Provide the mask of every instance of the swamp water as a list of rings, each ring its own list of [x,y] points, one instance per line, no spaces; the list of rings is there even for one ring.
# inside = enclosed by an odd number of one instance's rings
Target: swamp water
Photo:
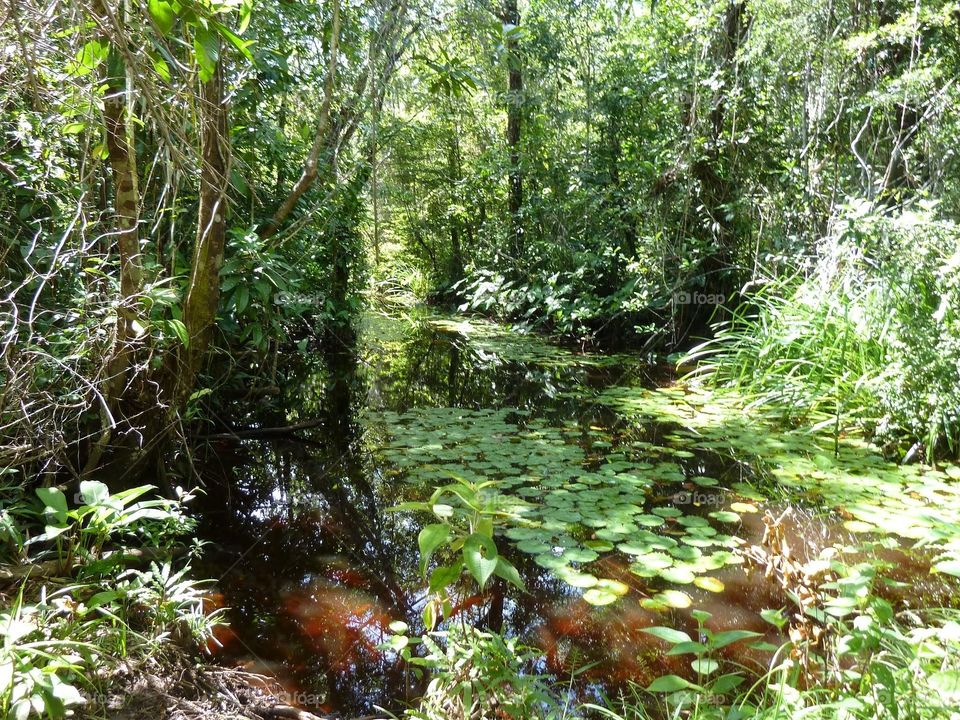
[[[819,440],[804,433],[777,431],[730,401],[671,387],[669,370],[626,355],[579,354],[484,322],[454,318],[401,320],[369,316],[356,349],[339,351],[298,372],[281,400],[281,424],[317,422],[294,437],[219,443],[205,460],[200,536],[210,542],[202,571],[218,579],[216,602],[227,608],[230,627],[219,634],[221,659],[277,679],[304,708],[357,717],[380,707],[397,713],[423,690],[393,651],[380,650],[392,621],[403,620],[418,635],[428,590],[418,568],[417,532],[436,517],[388,508],[424,498],[455,475],[471,482],[497,481],[490,489],[513,517],[498,530],[498,548],[518,569],[528,592],[496,584],[456,607],[457,616],[480,626],[494,626],[543,651],[537,670],[567,681],[577,699],[592,700],[669,673],[691,677],[690,656],[665,656],[666,644],[641,630],[659,624],[697,635],[692,610],[706,610],[710,630],[753,630],[761,636],[723,648],[721,655],[760,672],[783,637],[759,615],[764,609],[793,608],[782,586],[743,558],[747,549],[762,542],[765,513],[783,517],[782,532],[796,562],[814,559],[824,546],[858,543],[889,566],[891,600],[916,606],[953,604],[949,586],[930,573],[930,557],[947,566],[960,551],[960,473],[888,465],[865,444]],[[932,545],[923,555],[900,549],[918,542]]]

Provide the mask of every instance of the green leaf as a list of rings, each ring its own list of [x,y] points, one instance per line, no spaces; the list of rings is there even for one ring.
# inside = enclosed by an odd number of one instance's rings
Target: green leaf
[[[931,688],[940,693],[944,700],[952,701],[960,699],[960,671],[956,670],[947,670],[934,673],[929,677],[928,682]]]
[[[216,29],[222,37],[226,38],[248,61],[253,62],[254,60],[253,56],[248,48],[253,42],[244,40],[230,30],[225,26],[219,23],[213,23]]]
[[[37,488],[36,493],[39,498],[45,505],[45,514],[54,519],[58,525],[64,525],[67,520],[68,507],[66,499],[63,493],[59,488],[53,487],[47,488]]]
[[[696,686],[681,677],[674,675],[666,675],[658,678],[651,683],[646,689],[650,692],[664,692],[666,693],[675,692],[686,689],[695,688]]]
[[[174,25],[176,20],[176,13],[171,4],[163,0],[149,0],[148,5],[148,10],[150,15],[161,34],[165,36],[170,32]]]
[[[695,672],[701,675],[709,675],[716,671],[719,667],[719,663],[715,660],[708,658],[699,658],[691,662],[691,666]]]
[[[433,513],[438,517],[442,519],[452,517],[454,513],[454,509],[451,505],[443,503],[437,503],[432,506]]]
[[[958,577],[960,577],[960,560],[949,560],[947,561],[939,562],[933,566],[933,571]]]
[[[72,526],[64,526],[66,525],[55,526],[47,524],[44,528],[44,533],[31,539],[29,542],[36,541],[44,541],[53,539],[69,531]]]
[[[239,13],[240,22],[237,29],[237,33],[241,35],[244,33],[248,26],[251,19],[253,0],[242,0]]]
[[[496,571],[498,563],[498,554],[496,546],[492,539],[482,534],[472,533],[464,543],[463,552],[464,562],[468,570],[482,588],[484,588],[489,579]]]
[[[786,617],[781,609],[764,609],[759,613],[762,619],[778,628],[782,628],[788,622],[788,618]]]
[[[677,644],[682,642],[686,643],[693,642],[687,633],[668,627],[656,626],[642,629],[642,632],[652,635],[671,644]]]
[[[721,522],[732,523],[739,522],[741,519],[740,515],[734,512],[724,510],[724,511],[710,512],[708,516]]]
[[[167,321],[168,327],[174,332],[180,341],[185,348],[189,348],[189,334],[185,325],[181,320],[175,319],[171,319]]]
[[[213,75],[219,60],[220,44],[217,34],[202,26],[196,26],[193,43],[195,54],[199,68],[199,77],[202,82],[208,82]]]
[[[420,532],[418,536],[418,544],[420,551],[420,570],[422,574],[426,575],[426,568],[432,555],[438,547],[447,542],[450,536],[450,529],[447,525],[438,523],[425,526]]]
[[[721,648],[741,640],[762,637],[761,633],[743,630],[732,630],[717,633],[712,637],[710,643],[712,648]]]
[[[619,596],[611,591],[595,587],[587,590],[583,596],[584,601],[595,606],[602,606],[611,604],[617,600]]]
[[[386,648],[394,651],[399,652],[409,645],[409,639],[406,635],[398,634],[396,635],[392,635],[385,644]]]
[[[158,57],[153,57],[152,59],[153,69],[164,82],[170,82],[172,77],[169,66],[165,59]]]
[[[92,506],[104,505],[110,495],[109,490],[106,484],[98,481],[82,481],[80,484],[80,493],[84,504]]]
[[[438,620],[437,611],[437,606],[435,602],[429,600],[426,604],[421,614],[422,621],[427,632],[432,631],[436,625]]]
[[[237,315],[242,314],[248,305],[249,301],[249,290],[245,285],[241,285],[236,290],[234,296],[234,305]]]
[[[432,592],[438,592],[455,583],[459,578],[463,569],[463,562],[458,562],[453,565],[437,567],[431,574],[429,584],[429,590]]]
[[[673,646],[666,654],[668,656],[674,656],[686,654],[702,655],[707,653],[708,649],[705,645],[697,642],[681,642]]]
[[[109,51],[109,45],[103,41],[97,40],[91,40],[84,45],[77,53],[74,60],[67,63],[65,70],[67,74],[76,77],[81,77],[89,74],[95,69],[107,58]]]
[[[87,602],[87,604],[90,609],[94,609],[102,605],[112,603],[117,600],[124,597],[124,592],[113,590],[107,590],[94,594]]]
[[[671,589],[667,589],[655,595],[654,598],[670,607],[681,609],[687,608],[691,606],[692,600],[689,595],[681,591]]]
[[[514,586],[525,592],[526,592],[526,587],[515,566],[502,557],[498,557],[495,574]]]
[[[698,587],[707,591],[717,593],[723,592],[725,586],[723,582],[716,578],[708,576],[703,576],[694,578],[694,584]]]
[[[717,695],[724,695],[737,687],[744,682],[744,677],[738,673],[730,673],[721,676],[713,680],[710,685],[711,692]]]

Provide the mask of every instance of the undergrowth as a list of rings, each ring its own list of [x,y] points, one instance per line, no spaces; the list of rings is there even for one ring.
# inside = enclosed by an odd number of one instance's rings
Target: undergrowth
[[[826,425],[840,432],[854,427],[901,455],[934,457],[957,454],[960,449],[960,283],[960,229],[952,222],[935,219],[931,211],[885,214],[855,204],[833,235],[824,239],[810,267],[791,276],[763,280],[750,296],[750,302],[733,311],[731,318],[718,326],[714,338],[693,349],[683,361],[700,363],[696,374],[715,386],[731,386],[759,403],[778,408],[790,422]]]
[[[4,508],[0,513],[0,538],[4,543],[4,567],[0,585],[4,609],[0,614],[0,717],[21,720],[31,717],[61,718],[83,705],[95,713],[109,689],[111,668],[122,662],[162,658],[167,648],[193,652],[210,636],[220,614],[204,612],[202,584],[190,579],[190,556],[175,562],[176,540],[193,529],[193,523],[183,512],[184,496],[180,500],[142,499],[152,488],[145,486],[111,494],[102,482],[86,481],[72,503],[58,487],[40,487],[32,498],[18,485],[4,489]]]

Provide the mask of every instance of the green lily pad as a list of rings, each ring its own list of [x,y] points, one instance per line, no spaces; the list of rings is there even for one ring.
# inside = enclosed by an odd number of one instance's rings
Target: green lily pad
[[[696,576],[692,571],[686,568],[674,566],[676,567],[664,568],[658,572],[659,576],[666,581],[676,584],[688,584],[693,582]]]
[[[583,597],[584,601],[595,606],[603,606],[611,604],[619,598],[617,594],[605,589],[595,587],[585,591]]]

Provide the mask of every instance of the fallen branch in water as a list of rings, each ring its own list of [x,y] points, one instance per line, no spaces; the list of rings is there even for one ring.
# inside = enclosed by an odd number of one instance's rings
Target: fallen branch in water
[[[200,440],[215,441],[221,441],[286,437],[298,431],[314,428],[324,423],[323,419],[314,419],[286,426],[259,428],[251,428],[232,430],[228,432],[198,436]]]

